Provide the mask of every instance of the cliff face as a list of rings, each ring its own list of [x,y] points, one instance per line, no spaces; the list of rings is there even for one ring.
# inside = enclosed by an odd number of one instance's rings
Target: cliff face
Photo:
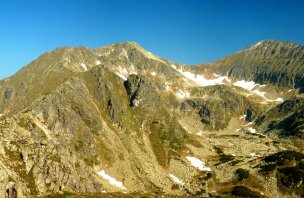
[[[222,60],[206,67],[198,66],[194,68],[169,61],[147,52],[136,43],[122,43],[95,49],[89,49],[84,47],[72,48],[61,48],[43,55],[11,77],[0,82],[0,142],[0,195],[26,197],[67,192],[89,196],[104,196],[108,193],[129,193],[138,192],[145,195],[158,196],[163,194],[175,196],[180,195],[203,196],[241,196],[242,191],[248,195],[272,197],[284,196],[284,190],[293,180],[287,173],[285,187],[276,184],[276,180],[268,181],[261,172],[264,163],[263,158],[286,149],[303,152],[301,131],[302,127],[301,95],[294,89],[287,91],[291,85],[275,83],[265,84],[261,81],[252,82],[257,71],[267,71],[259,69],[256,48],[264,49],[268,42],[264,42],[239,53],[252,53],[252,65],[256,65],[256,70],[248,70],[235,67],[230,67],[228,59],[221,65]],[[281,139],[274,134],[287,134],[283,130],[294,139],[292,144],[285,139]],[[301,47],[291,43],[284,43],[285,51],[293,50]],[[277,68],[268,72],[290,72],[294,70],[282,66],[281,70]],[[298,53],[296,62],[299,67],[304,63],[300,61]],[[276,61],[266,49],[269,60]],[[300,196],[303,192],[297,189],[295,194]],[[275,52],[273,56],[279,57],[283,54]],[[229,76],[219,75],[229,72]],[[268,139],[264,134],[271,134]]]

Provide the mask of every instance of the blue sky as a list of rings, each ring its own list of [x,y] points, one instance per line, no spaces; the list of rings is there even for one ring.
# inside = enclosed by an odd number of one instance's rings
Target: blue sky
[[[77,46],[82,45],[94,48],[109,44],[125,41],[135,41],[151,52],[173,61],[190,64],[210,62],[240,50],[263,39],[288,40],[304,45],[304,0],[217,0],[116,0],[8,0],[0,0],[0,79],[11,75],[46,51],[49,51],[61,46]]]

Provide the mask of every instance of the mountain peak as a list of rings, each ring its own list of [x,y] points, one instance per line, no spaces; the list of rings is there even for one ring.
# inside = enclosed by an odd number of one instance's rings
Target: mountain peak
[[[250,46],[250,49],[255,48],[262,48],[266,47],[275,48],[291,48],[298,47],[299,45],[299,44],[287,41],[271,40],[262,40],[258,42],[257,43]]]

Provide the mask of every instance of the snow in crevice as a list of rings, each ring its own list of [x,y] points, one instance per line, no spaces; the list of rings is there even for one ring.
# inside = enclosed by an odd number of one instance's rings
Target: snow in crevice
[[[131,66],[132,67],[127,68],[130,70],[128,71],[127,69],[120,66],[117,67],[113,70],[116,70],[115,74],[119,76],[121,78],[126,81],[129,75],[133,74],[137,75],[137,71],[136,73],[133,63]]]
[[[34,120],[33,118],[33,120],[37,127],[41,129],[44,133],[48,140],[52,139],[51,134],[52,134],[52,130],[51,132],[46,125],[42,122],[41,121],[40,119],[36,117]]]
[[[267,86],[265,85],[256,84],[254,81],[249,81],[241,80],[236,82],[232,84],[235,86],[240,87],[247,90],[253,94],[254,94],[261,97],[268,102],[283,102],[284,100],[284,99],[279,97],[279,98],[273,100],[266,97],[266,92],[263,92],[258,89]]]
[[[196,134],[198,136],[202,136],[203,135],[203,131],[199,130]]]
[[[177,97],[182,99],[187,98],[191,97],[190,96],[190,93],[187,91],[185,91],[179,90],[176,94]]]
[[[262,92],[258,90],[255,90],[252,92],[261,97],[268,102],[283,102],[284,100],[284,99],[280,97],[276,99],[273,100],[268,98],[265,96],[266,92]]]
[[[256,43],[254,46],[256,47],[262,44],[262,40],[261,42]]]
[[[256,153],[251,153],[249,154],[251,157],[255,157],[256,155]]]
[[[111,53],[111,51],[109,51],[102,54],[97,55],[100,57],[102,56],[106,56],[106,57],[110,55]]]
[[[261,155],[254,152],[253,152],[249,154],[249,156],[254,157],[261,157]]]
[[[115,74],[125,81],[127,81],[127,77],[122,74],[118,72],[115,72]]]
[[[216,78],[210,79],[208,79],[204,76],[206,75],[200,75],[192,73],[188,71],[183,71],[183,69],[177,69],[175,65],[171,65],[172,67],[173,68],[185,77],[190,80],[194,82],[198,85],[203,87],[208,86],[219,85],[227,83],[229,83],[232,81],[226,76],[222,76],[215,74],[212,75]]]
[[[249,126],[253,124],[253,122],[249,122],[246,124],[242,126]]]
[[[125,49],[123,49],[123,52],[126,58],[129,59],[128,55]]]
[[[230,80],[228,76],[222,76],[214,73],[214,74],[210,75],[214,77],[210,78],[207,78],[206,75],[202,74],[202,75],[192,73],[188,71],[184,71],[183,68],[177,68],[175,64],[171,64],[172,69],[173,68],[181,74],[187,79],[195,83],[199,86],[203,87],[210,86],[226,84],[227,85],[232,85],[236,87],[240,87],[250,92],[251,93],[247,95],[253,94],[262,97],[265,101],[270,102],[280,102],[284,101],[284,99],[280,97],[274,100],[270,99],[265,96],[266,92],[263,92],[258,89],[265,87],[267,85],[262,85],[258,84],[253,81],[249,81],[241,80],[232,83],[231,78]]]
[[[255,129],[251,127],[248,128],[248,129],[250,133],[255,134],[256,134],[256,129]]]
[[[118,68],[119,72],[126,76],[130,75],[129,74],[129,73],[126,68],[124,68],[120,66],[118,66]]]
[[[182,185],[186,184],[180,179],[174,175],[173,174],[169,174],[170,178],[176,183]]]
[[[80,65],[86,72],[88,70],[87,65],[83,63],[81,63]]]
[[[250,81],[240,80],[241,81],[237,81],[234,83],[232,84],[235,86],[243,88],[249,91],[253,90],[258,84],[257,85],[254,81]]]
[[[101,63],[98,59],[95,63],[96,65],[100,65]]]
[[[190,160],[191,165],[196,168],[200,170],[201,171],[212,171],[210,167],[205,166],[205,163],[202,161],[194,157],[188,156],[186,158],[189,162]]]
[[[128,189],[123,185],[123,183],[119,181],[107,174],[106,174],[104,170],[102,170],[96,173],[104,179],[107,180],[110,184],[119,188],[123,190],[124,190]]]
[[[134,66],[134,64],[131,64],[130,68],[129,69],[129,75],[133,74],[137,75],[137,72]]]
[[[126,50],[124,49],[123,49],[119,56],[124,56],[128,61],[129,59],[129,58]]]
[[[152,77],[153,76],[156,76],[156,72],[151,72]]]
[[[242,120],[246,120],[247,115],[245,114],[244,114],[240,116],[241,121]]]
[[[172,91],[171,86],[170,85],[172,84],[166,83],[165,84],[165,90],[168,91]]]

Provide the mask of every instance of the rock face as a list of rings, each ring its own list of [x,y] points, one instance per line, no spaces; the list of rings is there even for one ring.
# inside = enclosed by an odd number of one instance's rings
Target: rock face
[[[270,110],[266,113],[258,117],[255,122],[258,127],[267,134],[275,133],[282,137],[290,137],[295,136],[303,138],[303,128],[304,122],[303,118],[304,114],[304,100],[303,95],[297,95],[299,96],[293,97],[274,108]]]
[[[295,156],[303,155],[303,101],[301,79],[303,73],[303,47],[292,43],[265,41],[236,54],[209,65],[188,66],[166,60],[146,51],[136,43],[128,42],[92,49],[83,47],[71,48],[61,48],[46,53],[11,77],[0,81],[0,194],[8,198],[33,197],[59,193],[75,193],[75,196],[106,196],[106,193],[137,193],[150,196],[172,195],[208,197],[219,196],[288,197],[284,190],[285,186],[296,197],[302,197],[302,158],[290,159],[284,165],[280,164],[281,156],[283,150],[296,152]],[[271,180],[261,174],[261,170],[275,164],[280,173]],[[273,156],[279,156],[277,161],[266,161]],[[301,178],[293,178],[297,174]]]
[[[5,198],[17,198],[17,192],[15,184],[16,183],[10,182],[6,185],[6,189]]]

